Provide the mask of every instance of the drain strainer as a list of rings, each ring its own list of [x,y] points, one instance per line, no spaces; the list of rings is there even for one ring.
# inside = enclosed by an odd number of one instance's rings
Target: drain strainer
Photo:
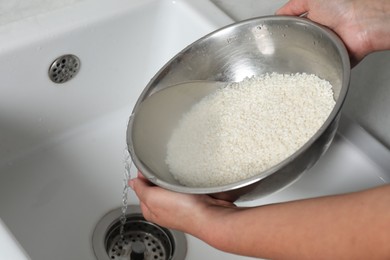
[[[48,73],[51,80],[56,83],[64,83],[68,81],[74,77],[78,72],[80,68],[80,61],[78,57],[74,55],[70,54],[69,54],[59,57],[54,60],[49,69]]]
[[[92,240],[94,252],[98,260],[121,259],[144,260],[184,260],[186,253],[186,242],[185,235],[180,232],[163,228],[153,223],[149,222],[144,219],[138,206],[130,205],[126,212],[126,222],[124,226],[123,238],[120,237],[120,229],[121,223],[120,219],[121,213],[121,208],[110,212],[101,219],[95,229]]]

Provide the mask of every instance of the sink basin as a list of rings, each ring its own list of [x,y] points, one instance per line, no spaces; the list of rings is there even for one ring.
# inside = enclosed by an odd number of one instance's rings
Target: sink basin
[[[150,79],[171,57],[199,37],[233,21],[207,0],[172,1],[164,0],[83,0],[69,6],[0,26],[0,76],[1,80],[0,111],[0,218],[32,259],[95,259],[92,247],[92,233],[99,220],[108,212],[121,206],[121,199],[126,143],[125,135],[128,118],[139,95]],[[53,83],[48,76],[49,67],[56,58],[65,54],[75,54],[80,60],[80,70],[74,78],[63,84]],[[207,255],[213,252],[223,258],[236,257],[215,250],[194,238],[188,238],[187,259],[198,259],[198,247]],[[128,203],[137,205],[138,201],[132,192]],[[7,245],[1,243],[0,251]]]
[[[48,260],[57,259],[95,259],[92,247],[92,233],[99,220],[108,212],[121,206],[121,199],[126,143],[125,137],[128,118],[139,95],[153,75],[176,53],[201,36],[233,21],[208,0],[110,0],[84,0],[62,8],[9,23],[0,26],[0,74],[1,84],[0,107],[0,218],[8,228],[0,230],[0,237],[9,230],[21,246],[21,255],[25,252],[32,259]],[[375,186],[389,182],[389,153],[374,139],[348,120],[344,120],[344,130],[339,133],[329,152],[314,168],[295,184],[280,192],[260,200],[242,203],[250,206],[307,197],[338,193]],[[48,76],[49,67],[56,58],[65,54],[75,54],[80,60],[80,71],[68,82],[61,84],[52,82]],[[216,250],[195,238],[187,235],[188,250],[186,259],[249,259]],[[364,152],[366,145],[361,146],[355,145],[353,135],[356,131],[367,139],[381,159],[375,161]],[[132,191],[129,200],[130,205],[139,203]],[[0,243],[0,251],[5,250],[6,244]],[[336,172],[341,172],[337,179],[333,178]]]

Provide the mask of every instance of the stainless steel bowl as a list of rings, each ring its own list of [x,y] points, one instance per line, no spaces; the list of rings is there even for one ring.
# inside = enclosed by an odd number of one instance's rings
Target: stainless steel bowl
[[[279,16],[267,16],[238,22],[213,32],[207,35],[188,46],[169,61],[152,79],[139,97],[129,121],[127,132],[127,145],[133,161],[138,169],[153,183],[164,188],[179,192],[198,194],[211,194],[215,197],[232,201],[237,200],[249,200],[269,194],[282,188],[295,181],[304,171],[312,166],[327,149],[336,133],[340,110],[346,96],[350,78],[350,66],[348,53],[341,40],[330,30],[303,18]],[[323,125],[313,137],[302,147],[292,155],[277,165],[250,178],[226,185],[213,187],[189,187],[181,185],[172,176],[165,162],[166,152],[166,145],[173,127],[168,122],[157,122],[153,126],[137,125],[137,111],[141,103],[158,90],[180,83],[197,80],[231,82],[240,81],[246,77],[273,72],[282,73],[302,73],[315,74],[321,78],[327,80],[332,84],[336,105]]]

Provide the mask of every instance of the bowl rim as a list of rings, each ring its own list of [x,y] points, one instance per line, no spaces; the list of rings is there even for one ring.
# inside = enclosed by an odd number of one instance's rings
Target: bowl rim
[[[230,191],[245,187],[257,182],[278,171],[293,161],[307,150],[325,131],[339,114],[346,97],[349,87],[350,81],[351,67],[348,52],[343,42],[335,32],[324,26],[303,17],[273,15],[256,17],[232,23],[211,32],[193,42],[179,52],[166,63],[151,79],[142,92],[138,99],[130,116],[126,135],[127,137],[127,147],[133,162],[139,171],[152,183],[163,188],[178,192],[194,194],[212,194]],[[269,22],[274,20],[299,23],[314,28],[322,33],[324,38],[330,39],[336,48],[341,60],[343,72],[339,96],[331,112],[323,124],[311,138],[302,146],[292,154],[277,164],[255,175],[236,182],[218,186],[206,187],[193,187],[173,184],[163,180],[152,174],[150,169],[138,158],[134,150],[132,138],[132,130],[134,121],[134,117],[140,104],[147,96],[152,85],[166,68],[183,53],[190,49],[193,45],[197,44],[210,37],[230,28],[238,26],[242,26],[249,23],[265,21]]]

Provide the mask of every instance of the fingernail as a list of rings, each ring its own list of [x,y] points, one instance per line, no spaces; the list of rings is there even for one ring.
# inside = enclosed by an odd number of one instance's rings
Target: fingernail
[[[132,179],[130,180],[129,180],[128,184],[130,188],[134,190],[134,180]]]

